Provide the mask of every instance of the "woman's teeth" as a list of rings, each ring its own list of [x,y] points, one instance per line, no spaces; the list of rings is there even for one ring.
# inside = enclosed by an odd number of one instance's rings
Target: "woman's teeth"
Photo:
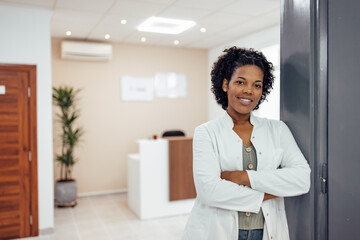
[[[243,98],[239,98],[240,100],[248,102],[252,102],[251,101],[250,99]]]

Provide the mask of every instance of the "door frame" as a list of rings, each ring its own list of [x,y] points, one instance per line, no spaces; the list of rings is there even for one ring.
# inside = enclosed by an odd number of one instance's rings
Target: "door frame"
[[[29,205],[30,209],[30,216],[32,216],[32,224],[30,224],[30,236],[39,236],[38,201],[38,185],[37,162],[37,109],[36,80],[36,65],[14,64],[8,64],[0,63],[0,70],[14,71],[19,72],[27,72],[29,81],[28,89],[28,93],[29,99],[28,103],[29,115],[29,140],[29,145],[31,153],[31,161],[29,162],[30,170],[29,168],[30,192],[30,201]]]

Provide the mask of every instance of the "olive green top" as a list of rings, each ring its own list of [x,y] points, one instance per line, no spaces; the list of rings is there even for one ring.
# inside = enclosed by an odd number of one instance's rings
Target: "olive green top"
[[[242,212],[238,212],[239,220],[239,229],[246,230],[259,229],[263,229],[264,227],[264,218],[262,210],[262,208],[261,207],[259,213]],[[252,146],[254,145],[250,146],[243,145],[243,170],[257,170],[257,160],[255,148]]]

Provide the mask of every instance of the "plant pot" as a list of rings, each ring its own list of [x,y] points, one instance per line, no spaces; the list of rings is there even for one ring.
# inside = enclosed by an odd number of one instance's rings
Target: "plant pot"
[[[57,181],[55,185],[55,204],[60,207],[64,207],[69,206],[73,207],[77,204],[76,200],[77,196],[77,182],[74,180],[70,180],[68,181]]]

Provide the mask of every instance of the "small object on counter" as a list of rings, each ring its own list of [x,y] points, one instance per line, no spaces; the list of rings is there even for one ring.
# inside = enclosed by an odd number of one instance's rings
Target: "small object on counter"
[[[154,141],[155,140],[157,139],[157,135],[155,133],[153,136]]]

